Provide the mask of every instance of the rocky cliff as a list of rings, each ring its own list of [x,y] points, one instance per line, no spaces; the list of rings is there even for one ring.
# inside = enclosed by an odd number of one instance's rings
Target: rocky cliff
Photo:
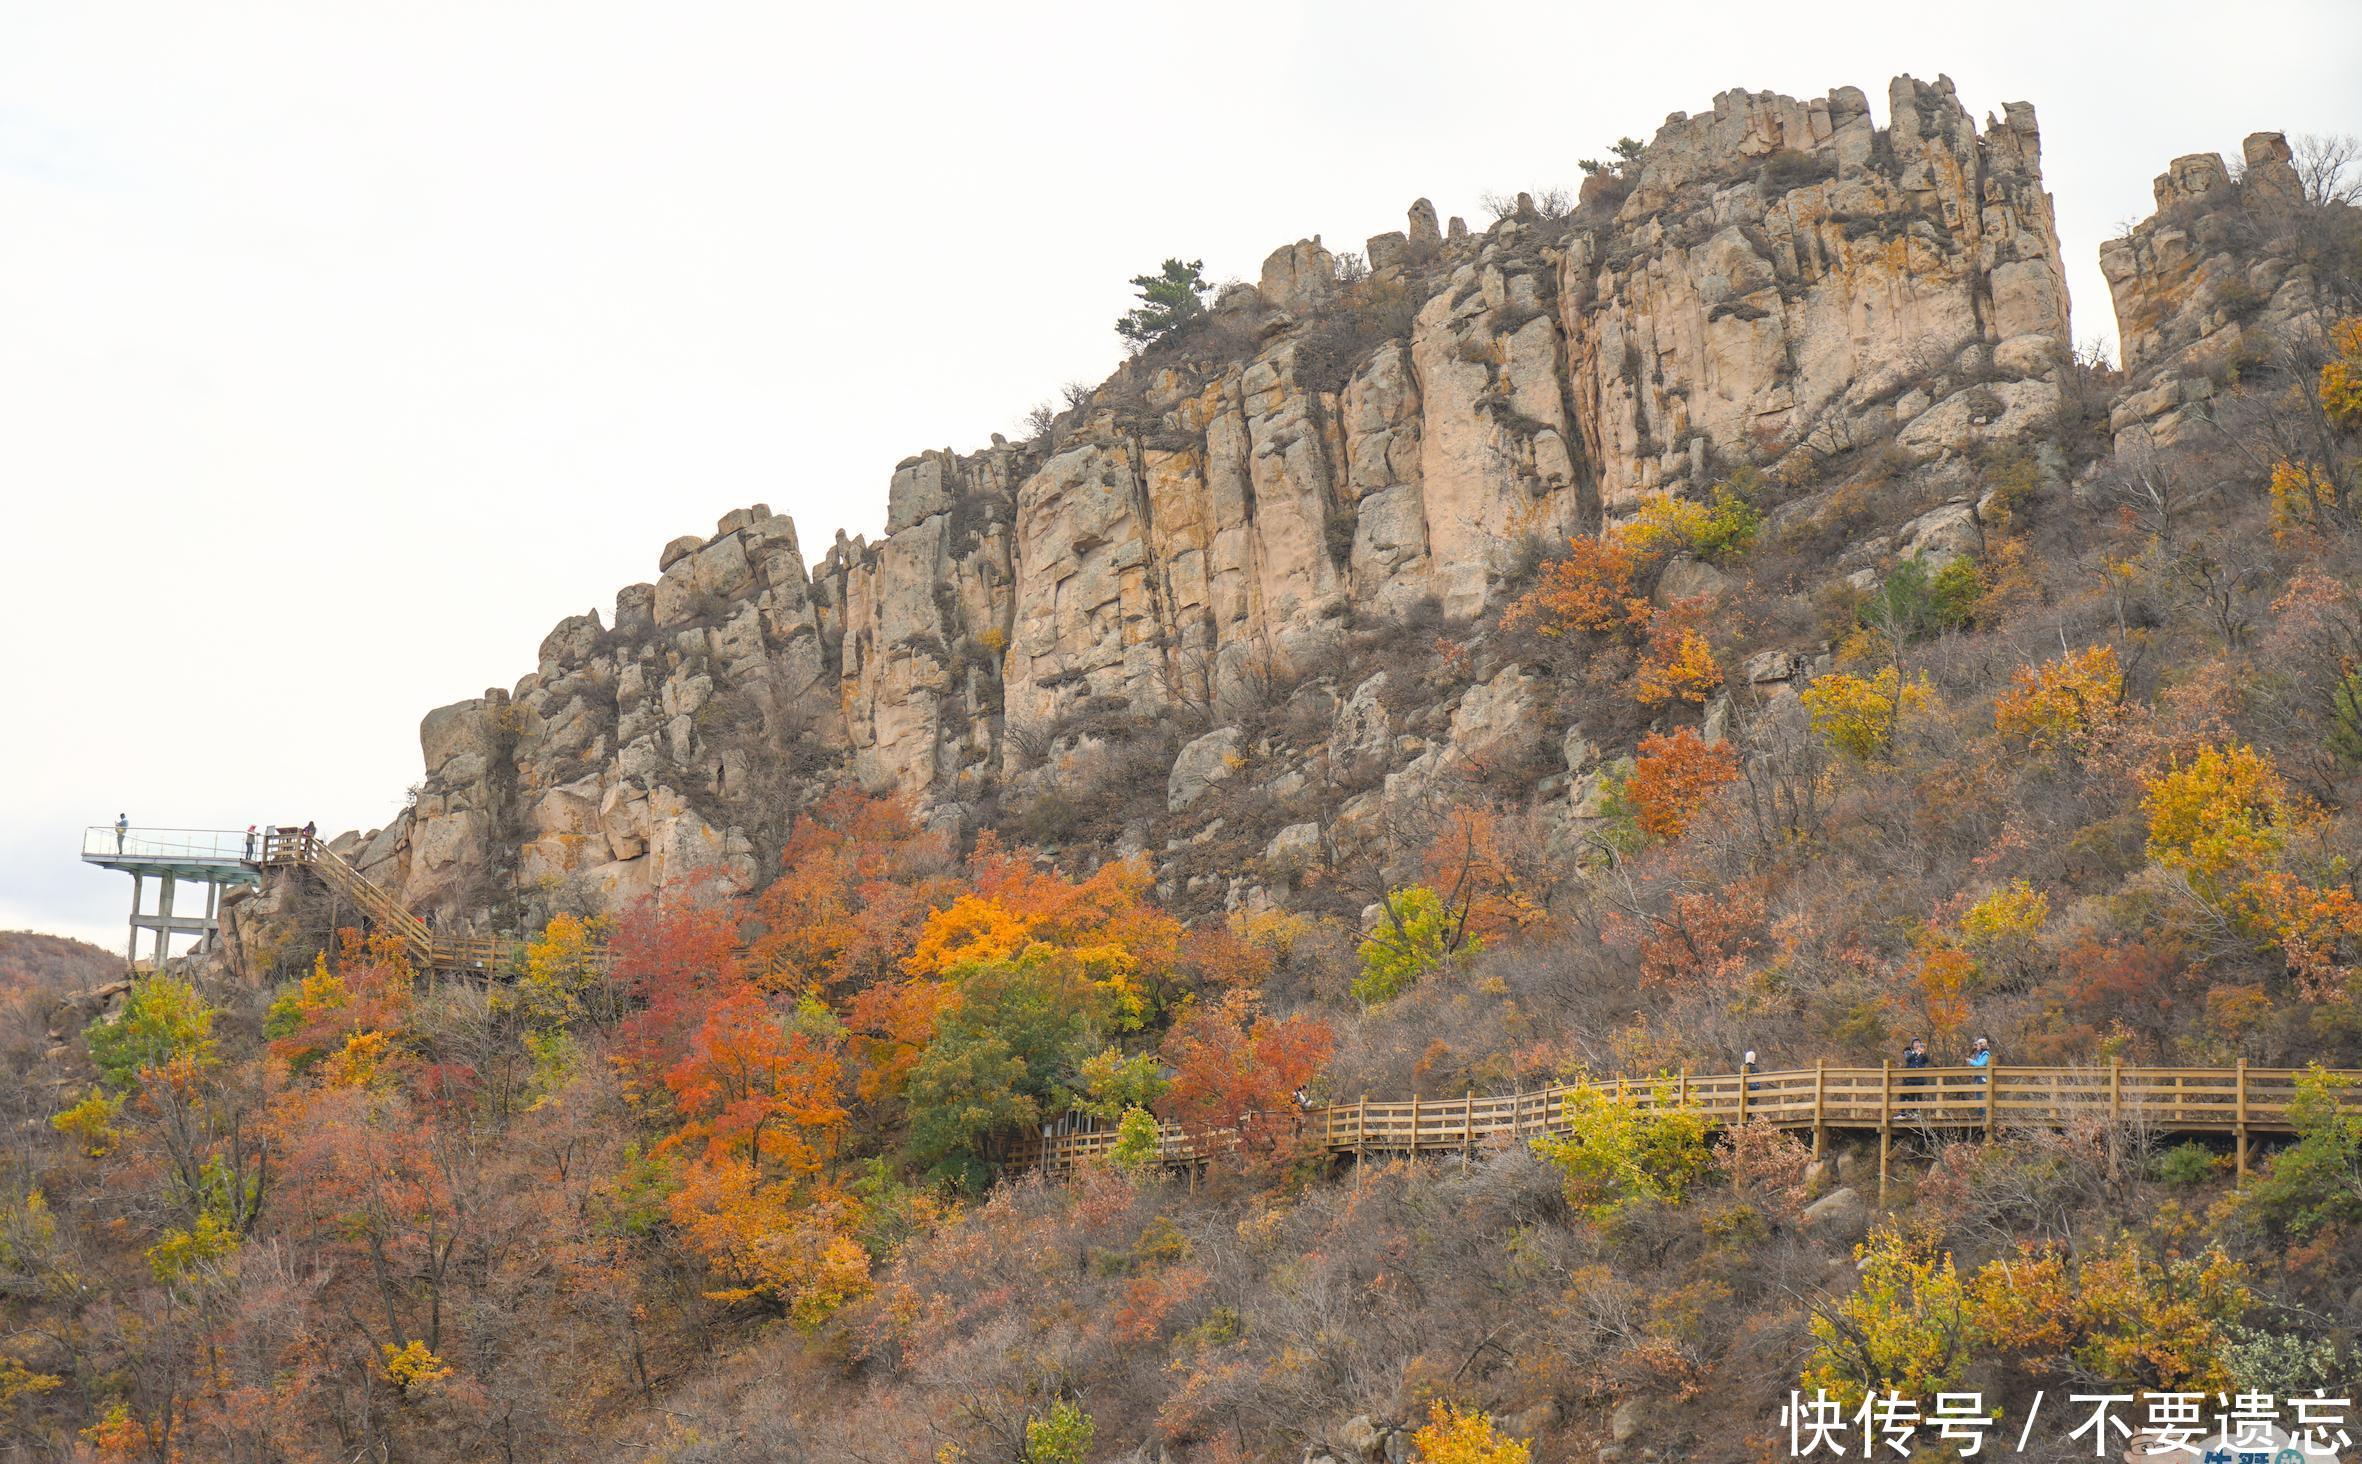
[[[1890,85],[1883,129],[1857,88],[1809,101],[1733,90],[1700,115],[1673,114],[1636,158],[1591,177],[1574,207],[1520,205],[1479,233],[1414,203],[1405,227],[1340,258],[1315,237],[1275,251],[1254,283],[1224,288],[1204,325],[1136,357],[1027,441],[910,457],[894,469],[882,539],[843,536],[809,566],[793,524],[758,504],[664,548],[655,582],[621,590],[612,613],[563,620],[518,685],[435,710],[421,726],[426,775],[414,805],[390,827],[354,840],[361,864],[424,909],[489,913],[500,901],[607,904],[702,868],[743,886],[772,855],[796,806],[836,778],[902,791],[944,821],[972,818],[1014,789],[1040,789],[1091,749],[1093,719],[1195,716],[1207,724],[1349,630],[1470,622],[1494,607],[1523,565],[1568,533],[1628,514],[1644,498],[1748,466],[1793,478],[1866,441],[1926,463],[2020,433],[2055,407],[2071,332],[2033,109],[2014,102],[1980,128],[1946,80]],[[1426,711],[1448,747],[1520,717],[1526,678],[1512,665]],[[1377,692],[1365,681],[1311,707],[1336,749],[1366,746]],[[2133,289],[2177,266],[2171,242],[2154,230],[2109,267]],[[1341,776],[1327,750],[1288,786]],[[1235,740],[1194,758],[1236,762]]]
[[[2241,374],[2269,364],[2292,340],[2325,327],[2322,312],[2340,303],[2325,299],[2314,261],[2304,185],[2283,134],[2263,131],[2246,137],[2237,170],[2212,153],[2180,156],[2154,182],[2156,214],[2101,248],[2101,265],[2114,299],[2127,387],[2113,406],[2110,423],[2122,447],[2137,437],[2169,441],[2179,438]]]

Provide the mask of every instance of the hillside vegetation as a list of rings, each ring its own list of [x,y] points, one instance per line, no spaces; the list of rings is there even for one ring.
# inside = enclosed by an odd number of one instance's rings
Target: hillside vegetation
[[[2302,272],[2304,290],[2239,300],[2206,275],[2205,336],[2244,320],[2240,350],[2180,379],[2173,422],[2120,410],[2159,368],[2054,362],[2058,407],[2015,434],[1931,459],[1873,440],[1759,464],[1733,446],[1704,475],[1554,542],[1482,613],[1359,626],[1323,660],[1276,664],[1182,805],[1172,764],[955,834],[904,800],[841,786],[778,814],[781,856],[752,883],[688,874],[611,913],[555,914],[499,982],[434,979],[364,930],[304,941],[321,914],[297,875],[266,895],[281,937],[245,968],[150,976],[17,1093],[0,1168],[0,1446],[25,1459],[767,1461],[1607,1461],[1783,1458],[1787,1394],[1980,1391],[2014,1423],[2036,1393],[2349,1389],[2362,1317],[2362,1124],[2315,1078],[2296,1134],[2235,1189],[2219,1148],[2109,1125],[1909,1143],[1882,1212],[1849,1152],[1814,1162],[1794,1136],[1578,1104],[1565,1136],[1441,1162],[1334,1171],[1287,1119],[1302,1099],[1503,1091],[1577,1077],[1880,1062],[1917,1035],[1952,1062],[1984,1035],[2007,1063],[2362,1064],[2362,244],[2334,172],[2266,231],[2243,211],[2221,249]],[[1348,845],[1258,793],[1258,767],[1305,753],[1381,669],[1370,703],[1411,712],[1515,680],[1547,714],[1450,739],[1465,754],[1380,805]],[[1089,1122],[1123,1134],[1110,1161],[1063,1185],[1001,1172],[1043,1126]],[[1194,1180],[1154,1164],[1148,1118],[1241,1131],[1238,1149]],[[1153,737],[1156,718],[1108,710],[1093,736],[1114,747]],[[42,1046],[45,1015],[17,1002],[0,1043]],[[2063,1423],[2028,1458],[2090,1457]]]

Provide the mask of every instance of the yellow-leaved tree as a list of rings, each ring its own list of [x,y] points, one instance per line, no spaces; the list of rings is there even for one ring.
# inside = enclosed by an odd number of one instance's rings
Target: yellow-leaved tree
[[[1426,1464],[1529,1464],[1532,1446],[1526,1441],[1503,1433],[1488,1413],[1473,1409],[1465,1410],[1441,1400],[1430,1403],[1428,1422],[1413,1433],[1413,1441]]]
[[[2036,751],[2081,757],[2103,742],[2123,717],[2124,675],[2113,647],[2097,644],[2034,667],[2019,666],[2013,673],[2011,687],[1995,699],[1995,731]]]
[[[2204,745],[2186,759],[2177,759],[2145,779],[2143,808],[2148,820],[2147,854],[2156,862],[2185,876],[2204,896],[2217,896],[2283,848],[2299,812],[2271,758],[2244,744]]]
[[[1909,680],[1892,664],[1869,679],[1841,672],[1817,677],[1801,695],[1815,731],[1836,750],[1861,762],[1882,757],[1890,748],[1905,716],[1925,708],[1933,699],[1933,690],[1924,674]]]
[[[1823,1389],[1850,1409],[1871,1394],[1895,1393],[1907,1397],[1931,1397],[1956,1386],[1968,1363],[1971,1338],[1967,1293],[1950,1256],[1931,1229],[1880,1228],[1856,1249],[1860,1278],[1856,1291],[1832,1304],[1816,1307],[1808,1325],[1817,1344],[1801,1377],[1805,1389]]]

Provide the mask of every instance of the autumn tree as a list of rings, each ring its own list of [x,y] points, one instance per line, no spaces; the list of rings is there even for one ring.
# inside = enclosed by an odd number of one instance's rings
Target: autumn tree
[[[1860,1280],[1852,1294],[1814,1308],[1809,1324],[1816,1345],[1801,1377],[1804,1388],[1825,1390],[1849,1409],[1874,1393],[1929,1397],[1955,1387],[1971,1357],[1974,1340],[1967,1290],[1936,1233],[1922,1228],[1889,1224],[1876,1230],[1856,1250]]]
[[[2186,758],[2177,758],[2147,776],[2142,807],[2148,818],[2148,853],[2153,860],[2189,879],[2202,892],[2223,892],[2236,874],[2256,868],[2284,845],[2299,814],[2270,759],[2244,744],[2203,745]]]
[[[1652,622],[1634,679],[1634,696],[1645,707],[1676,702],[1703,704],[1723,683],[1723,674],[1700,624],[1703,614],[1702,602],[1681,602],[1658,614]]]
[[[742,910],[735,902],[696,891],[641,898],[616,915],[609,947],[613,978],[639,1007],[621,1026],[621,1051],[627,1061],[652,1081],[684,1052],[714,994],[732,991],[746,978]]]
[[[1535,1154],[1559,1170],[1568,1201],[1597,1224],[1615,1225],[1641,1205],[1679,1205],[1691,1187],[1712,1171],[1715,1160],[1709,1142],[1711,1122],[1703,1113],[1681,1106],[1670,1079],[1658,1082],[1649,1104],[1631,1103],[1587,1083],[1565,1092],[1560,1131],[1531,1141]]]
[[[1881,758],[1892,745],[1905,717],[1930,705],[1934,692],[1924,675],[1908,679],[1898,667],[1889,665],[1869,679],[1841,672],[1819,676],[1800,694],[1813,728],[1834,750],[1865,763]]]
[[[902,969],[913,977],[961,982],[966,971],[1013,962],[1057,962],[1069,967],[1107,996],[1110,1019],[1126,1030],[1144,1025],[1169,999],[1180,956],[1182,925],[1146,898],[1153,879],[1144,860],[1114,860],[1079,881],[1041,867],[1027,851],[1003,852],[987,841],[972,860],[974,888],[927,914]]]
[[[2233,1384],[2225,1363],[2233,1329],[2255,1305],[2246,1270],[2216,1245],[2186,1255],[2170,1238],[2158,1245],[2123,1233],[2070,1251],[2059,1246],[2022,1243],[2017,1254],[1986,1263],[1965,1285],[1970,1333],[1983,1349],[2009,1357],[2018,1369],[2036,1377],[2077,1374],[2118,1379],[2127,1388],[2221,1390]]]
[[[1705,502],[1668,493],[1644,498],[1631,520],[1619,529],[1616,536],[1624,547],[1644,558],[1657,558],[1683,551],[1713,563],[1725,563],[1740,556],[1753,544],[1763,518],[1748,495],[1761,480],[1751,471],[1714,485]]]
[[[950,901],[960,890],[944,835],[918,826],[905,803],[844,790],[828,796],[799,814],[781,855],[782,875],[753,899],[747,962],[756,979],[768,989],[793,992],[857,990],[895,977],[931,910]]]
[[[1547,898],[1554,871],[1544,841],[1531,827],[1499,809],[1459,806],[1447,810],[1421,858],[1427,888],[1433,889],[1448,915],[1451,944],[1464,945],[1468,939],[1490,940],[1515,932],[1535,932],[1548,922]]]
[[[1544,565],[1538,583],[1514,600],[1503,612],[1501,624],[1504,631],[1529,627],[1542,636],[1555,638],[1578,633],[1605,633],[1647,623],[1652,611],[1646,600],[1637,594],[1634,583],[1640,557],[1621,538],[1570,538],[1567,554]]]
[[[1167,1116],[1193,1129],[1237,1132],[1242,1154],[1267,1157],[1282,1152],[1297,1137],[1301,1111],[1298,1096],[1326,1064],[1334,1044],[1329,1024],[1310,1014],[1278,1018],[1259,1010],[1255,996],[1237,989],[1185,1012],[1165,1039],[1164,1055],[1174,1074],[1161,1106]]]
[[[1380,902],[1380,917],[1356,948],[1361,970],[1352,983],[1353,996],[1366,1007],[1380,1004],[1401,994],[1428,974],[1481,950],[1484,942],[1467,930],[1463,912],[1456,914],[1431,887],[1416,885],[1389,891]]]
[[[683,1122],[665,1141],[666,1146],[694,1147],[706,1163],[742,1158],[761,1173],[780,1172],[799,1177],[816,1173],[841,1140],[849,1115],[841,1101],[843,1070],[836,1039],[794,1029],[749,986],[723,995],[708,1011],[681,1059],[664,1072],[663,1081]]]
[[[2081,758],[2105,741],[2122,718],[2125,691],[2123,674],[2113,647],[2096,644],[2034,667],[2020,666],[2013,671],[2010,688],[1995,699],[1995,731],[2036,751]]]
[[[1737,754],[1725,743],[1707,743],[1695,730],[1684,727],[1670,734],[1651,734],[1642,738],[1623,792],[1638,828],[1652,838],[1679,839],[1696,813],[1723,787],[1739,777]]]
[[[1487,1412],[1467,1409],[1439,1400],[1430,1404],[1427,1423],[1414,1432],[1413,1442],[1426,1464],[1530,1464],[1531,1444],[1504,1433]]]
[[[218,1043],[212,1034],[216,1013],[192,985],[161,973],[145,976],[135,982],[114,1014],[96,1019],[85,1029],[85,1043],[103,1086],[116,1092],[134,1087],[143,1071],[159,1068],[180,1059],[204,1067],[218,1061]]]
[[[2320,404],[2329,421],[2339,430],[2362,431],[2362,317],[2352,317],[2339,322],[2330,333],[2334,356],[2319,370],[2317,387]]]

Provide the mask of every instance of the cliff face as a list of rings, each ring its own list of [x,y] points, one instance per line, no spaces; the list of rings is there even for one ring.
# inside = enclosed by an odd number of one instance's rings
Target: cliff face
[[[1147,351],[1029,442],[915,456],[894,470],[884,539],[838,538],[809,572],[792,524],[758,504],[664,550],[657,581],[620,592],[610,624],[591,614],[561,622],[517,687],[435,710],[421,727],[427,779],[412,810],[356,844],[361,863],[419,907],[466,913],[505,898],[608,904],[702,868],[747,884],[802,801],[837,776],[904,792],[944,819],[960,819],[997,788],[1055,776],[1072,728],[1089,717],[1222,707],[1340,628],[1432,615],[1463,622],[1492,608],[1521,560],[1657,494],[1748,464],[1793,475],[1859,442],[1888,439],[1922,462],[2016,433],[2051,410],[2071,334],[2032,108],[2016,103],[1980,130],[1946,82],[1899,79],[1883,131],[1853,87],[1813,101],[1731,91],[1698,117],[1674,114],[1635,160],[1592,178],[1572,211],[1522,206],[1480,234],[1418,202],[1405,228],[1340,261],[1314,238],[1274,252],[1254,285],[1231,286],[1187,339]]]

